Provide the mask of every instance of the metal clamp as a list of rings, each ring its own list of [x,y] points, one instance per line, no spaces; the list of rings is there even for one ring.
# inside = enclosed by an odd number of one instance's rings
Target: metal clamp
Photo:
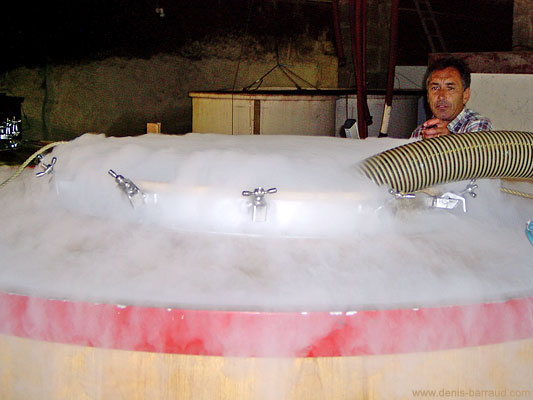
[[[36,173],[36,177],[41,177],[45,175],[50,174],[54,172],[54,167],[57,161],[57,157],[52,157],[50,164],[47,164],[42,161],[42,157],[40,158],[41,162],[40,164],[43,169],[43,171]]]
[[[444,193],[440,196],[433,197],[431,206],[437,208],[449,209],[453,209],[460,203],[462,203],[463,212],[467,213],[466,198],[465,194],[469,194],[472,198],[476,198],[477,194],[473,191],[479,187],[475,182],[475,179],[471,179],[467,186],[465,189],[458,194],[451,192]]]
[[[262,222],[266,221],[267,206],[266,201],[264,198],[266,194],[272,194],[277,193],[277,188],[271,188],[266,190],[261,187],[257,187],[253,192],[249,191],[243,191],[241,195],[246,197],[253,196],[253,199],[250,201],[249,206],[252,207],[252,218],[253,222]]]
[[[108,172],[115,180],[118,185],[124,192],[128,197],[133,208],[135,205],[133,200],[135,196],[139,194],[143,195],[142,191],[129,179],[123,176],[116,173],[110,169]]]
[[[432,203],[432,207],[446,209],[453,209],[461,202],[463,207],[463,211],[466,213],[467,212],[466,203],[466,199],[462,196],[459,195],[452,192],[447,192],[440,196],[433,197]]]

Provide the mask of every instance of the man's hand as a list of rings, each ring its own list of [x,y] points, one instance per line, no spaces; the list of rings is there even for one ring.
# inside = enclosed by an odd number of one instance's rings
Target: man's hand
[[[447,127],[447,122],[441,120],[437,118],[433,118],[423,123],[422,137],[425,139],[431,138],[444,135],[451,134]]]

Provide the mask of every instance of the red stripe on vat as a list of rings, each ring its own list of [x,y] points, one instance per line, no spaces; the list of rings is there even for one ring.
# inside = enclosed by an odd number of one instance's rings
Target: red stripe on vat
[[[123,306],[47,299],[0,292],[0,332],[4,334],[44,341],[117,349],[196,355],[259,357],[304,357],[347,356],[434,351],[499,343],[533,337],[533,297],[516,298],[507,301],[468,305],[426,308],[341,312],[254,312],[172,309],[136,306]]]

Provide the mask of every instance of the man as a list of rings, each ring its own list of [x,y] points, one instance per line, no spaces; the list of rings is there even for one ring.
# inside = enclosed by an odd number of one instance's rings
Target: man
[[[427,98],[433,117],[425,122],[414,130],[411,137],[427,139],[452,133],[460,133],[482,131],[492,129],[491,121],[478,113],[465,107],[470,97],[470,71],[467,65],[461,60],[451,57],[437,60],[429,66],[426,80]]]

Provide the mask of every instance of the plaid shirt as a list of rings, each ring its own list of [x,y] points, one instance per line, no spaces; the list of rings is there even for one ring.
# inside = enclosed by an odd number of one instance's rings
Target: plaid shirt
[[[483,131],[492,129],[491,121],[487,118],[472,110],[463,107],[463,110],[447,125],[448,129],[451,133],[461,133]],[[422,125],[420,125],[412,132],[411,138],[422,138]]]

